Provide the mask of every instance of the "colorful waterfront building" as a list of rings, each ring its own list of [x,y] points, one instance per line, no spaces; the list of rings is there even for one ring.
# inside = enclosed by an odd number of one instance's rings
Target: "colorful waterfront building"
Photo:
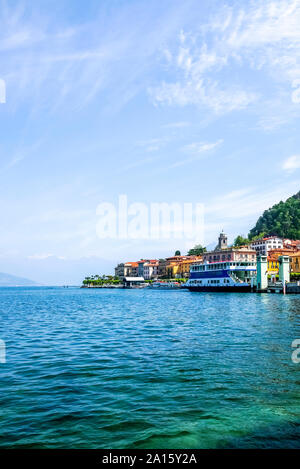
[[[184,256],[178,255],[180,256],[174,256],[166,258],[166,276],[169,278],[174,278],[178,277],[177,273],[178,274],[180,263],[184,260],[188,259],[189,256]]]
[[[300,240],[296,240],[284,239],[284,247],[287,248],[294,249],[292,250],[296,251],[300,250]]]
[[[268,256],[270,250],[278,249],[282,249],[284,246],[283,239],[279,237],[275,236],[272,236],[263,238],[250,242],[250,248],[255,250],[258,256],[259,255]]]
[[[202,262],[203,258],[202,256],[188,256],[188,257],[180,262],[178,268],[176,276],[178,278],[189,278],[190,274],[190,268],[193,263],[198,262]]]
[[[274,249],[269,251],[269,257],[277,259],[281,256],[290,256],[294,253],[298,251],[292,248],[291,248],[283,247],[285,248],[278,249]]]
[[[123,281],[123,280],[125,276],[125,274],[124,263],[119,263],[115,268],[115,276],[119,278],[119,279]]]
[[[155,281],[158,277],[159,262],[156,260],[149,260],[148,262],[144,263],[143,270],[143,276],[145,280],[150,280],[155,279]]]
[[[124,263],[124,277],[138,277],[138,263],[136,262],[128,262]]]
[[[162,259],[162,258],[158,260],[158,278],[165,278],[167,276],[166,267],[167,262],[166,259]]]
[[[300,273],[300,251],[297,247],[299,242],[294,242],[287,244],[286,243],[284,248],[280,249],[276,249],[269,251],[268,262],[268,271],[271,273],[279,273],[279,258],[283,256],[286,257],[287,255],[290,259],[290,267],[291,273]]]
[[[300,251],[296,252],[295,252],[291,254],[290,255],[290,263],[291,273],[300,273]]]
[[[190,267],[194,262],[198,261],[202,261],[202,256],[183,256],[173,256],[166,259],[166,266],[165,264],[166,272],[166,276],[169,278],[188,278],[190,271]]]
[[[279,271],[279,264],[278,257],[272,256],[269,255],[267,258],[267,269],[269,274],[277,275]]]
[[[140,277],[144,277],[144,264],[150,260],[145,259],[141,259],[141,260],[137,262],[138,266],[138,276]]]
[[[203,262],[209,263],[225,261],[247,261],[256,262],[256,251],[248,246],[244,246],[240,247],[232,247],[221,249],[216,248],[216,250],[204,253],[203,256]]]

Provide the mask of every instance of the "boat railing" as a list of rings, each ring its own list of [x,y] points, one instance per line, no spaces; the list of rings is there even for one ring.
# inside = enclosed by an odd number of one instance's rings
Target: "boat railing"
[[[232,272],[231,271],[230,276],[232,279],[234,281],[238,283],[243,283],[243,282],[237,275]]]

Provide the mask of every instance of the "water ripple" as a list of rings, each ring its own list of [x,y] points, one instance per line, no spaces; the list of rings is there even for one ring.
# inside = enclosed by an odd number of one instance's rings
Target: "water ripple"
[[[63,289],[59,288],[0,288],[1,338],[6,341],[8,363],[0,365],[1,381],[0,408],[0,448],[141,448],[300,447],[300,427],[299,366],[291,362],[291,342],[300,336],[300,297],[292,295],[218,294],[195,294],[188,292],[166,292]]]

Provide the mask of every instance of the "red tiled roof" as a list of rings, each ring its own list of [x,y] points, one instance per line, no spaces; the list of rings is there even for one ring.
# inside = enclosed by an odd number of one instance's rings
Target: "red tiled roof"
[[[300,256],[300,251],[298,251],[300,250],[296,251],[290,254],[290,257],[295,257]]]
[[[281,240],[283,239],[278,236],[271,236],[269,237],[259,238],[259,239],[251,241],[251,244],[253,244],[257,242],[264,241],[265,241],[276,238],[277,239],[281,239]]]
[[[167,260],[178,260],[187,258],[189,256],[183,256],[179,255],[181,256],[172,256],[165,259]]]

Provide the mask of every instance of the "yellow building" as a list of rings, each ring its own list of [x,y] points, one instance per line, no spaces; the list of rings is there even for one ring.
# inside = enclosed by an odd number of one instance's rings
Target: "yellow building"
[[[278,274],[279,270],[279,263],[277,258],[275,257],[268,257],[267,262],[267,269],[269,274]]]
[[[169,258],[166,258],[166,274],[168,278],[176,278],[178,272],[179,266],[181,261],[187,257],[185,256],[173,256]]]
[[[177,272],[177,277],[182,278],[189,278],[190,268],[190,267],[193,263],[197,261],[200,262],[202,261],[202,256],[190,256],[186,259],[181,261],[179,264]]]
[[[203,261],[201,256],[174,256],[166,259],[166,271],[167,277],[172,278],[189,278],[190,266],[193,262],[199,261]]]

